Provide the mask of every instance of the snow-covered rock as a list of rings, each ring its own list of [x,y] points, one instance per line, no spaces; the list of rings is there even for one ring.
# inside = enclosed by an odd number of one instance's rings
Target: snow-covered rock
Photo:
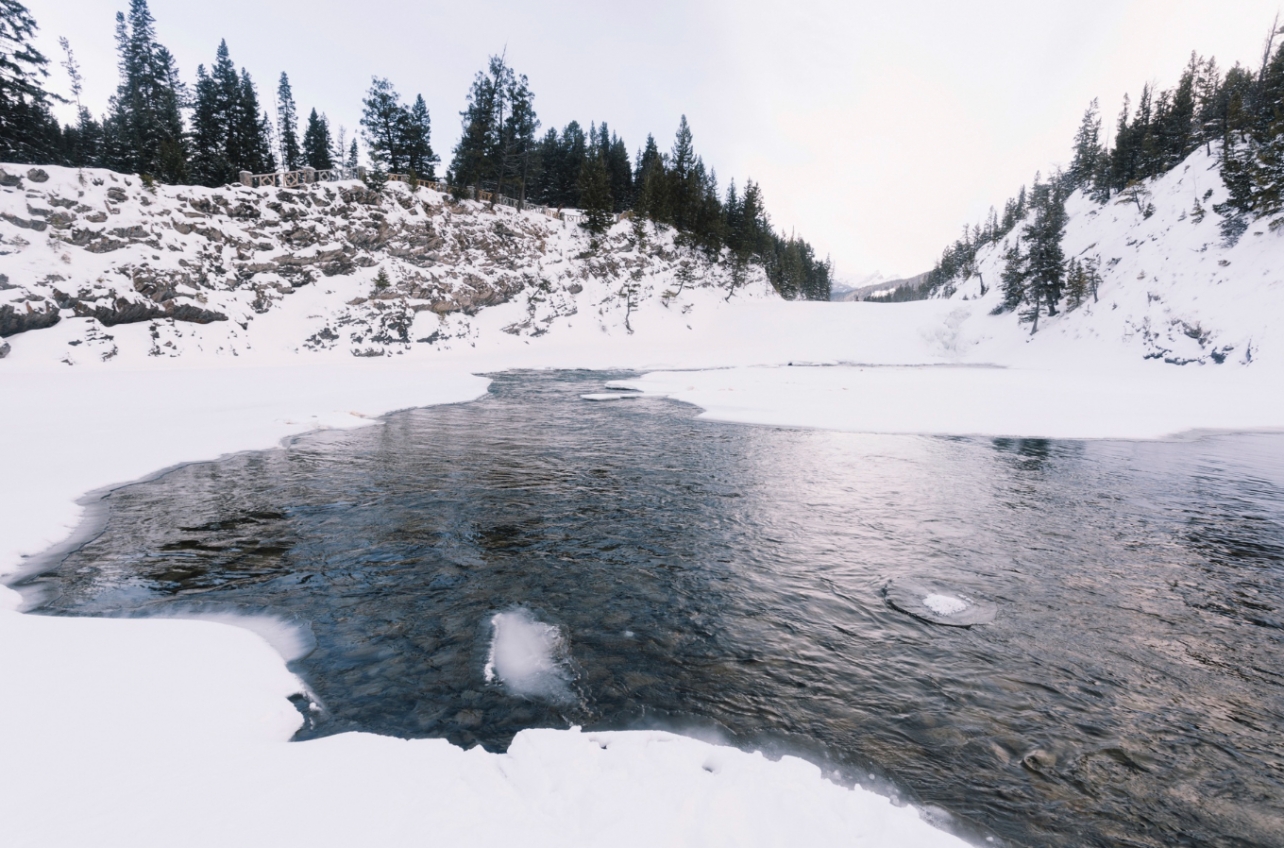
[[[649,226],[640,244],[626,221],[592,245],[581,227],[534,212],[453,199],[434,190],[391,183],[378,195],[356,181],[317,184],[297,189],[149,185],[137,177],[94,169],[49,168],[41,182],[21,175],[39,171],[6,164],[0,190],[0,333],[9,337],[66,323],[58,337],[64,361],[111,360],[127,348],[152,356],[240,356],[258,344],[291,351],[332,350],[368,357],[402,353],[421,345],[444,349],[476,341],[475,316],[485,308],[506,305],[500,331],[525,338],[544,335],[557,320],[579,315],[609,332],[631,331],[631,314],[652,301],[674,306],[674,315],[690,309],[689,292],[706,289],[751,298],[775,297],[760,266],[741,271],[675,244],[673,231]]]

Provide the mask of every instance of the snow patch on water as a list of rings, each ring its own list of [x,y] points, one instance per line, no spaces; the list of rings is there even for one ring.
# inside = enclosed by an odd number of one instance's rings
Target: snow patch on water
[[[529,611],[520,608],[499,613],[492,617],[492,637],[484,675],[487,682],[500,681],[513,695],[559,703],[574,700],[570,685],[571,676],[566,663],[566,643],[558,627],[537,620]]]
[[[969,605],[966,601],[952,596],[933,593],[926,596],[923,600],[924,605],[937,614],[944,616],[954,615],[967,609]]]
[[[635,392],[617,392],[590,393],[580,395],[581,399],[591,401],[615,401],[634,398],[641,397],[641,393]]]

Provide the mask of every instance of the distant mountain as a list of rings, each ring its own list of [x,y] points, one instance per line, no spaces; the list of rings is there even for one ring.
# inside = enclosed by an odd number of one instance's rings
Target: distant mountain
[[[842,302],[872,301],[879,302],[897,302],[926,299],[930,294],[922,285],[926,280],[928,272],[906,278],[884,278],[879,274],[877,279],[856,287],[832,288],[831,301]]]

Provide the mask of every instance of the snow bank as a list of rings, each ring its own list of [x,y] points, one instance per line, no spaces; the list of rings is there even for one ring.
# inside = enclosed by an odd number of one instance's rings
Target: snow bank
[[[723,421],[868,432],[1063,438],[1157,439],[1202,431],[1284,429],[1284,393],[1277,373],[1266,369],[1182,370],[1160,364],[1126,364],[1111,371],[1100,369],[1067,370],[957,366],[913,367],[838,366],[821,368],[755,367],[689,372],[653,372],[623,385],[701,406],[704,417]]]

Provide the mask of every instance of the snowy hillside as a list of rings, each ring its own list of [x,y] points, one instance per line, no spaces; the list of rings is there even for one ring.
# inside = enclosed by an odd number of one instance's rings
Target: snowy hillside
[[[40,353],[70,363],[140,357],[238,357],[251,349],[383,356],[420,348],[448,349],[477,341],[479,312],[486,311],[485,325],[517,337],[541,336],[560,322],[591,324],[609,333],[629,333],[634,311],[659,305],[675,317],[687,314],[702,300],[776,298],[761,268],[751,267],[736,276],[727,263],[711,263],[697,252],[675,246],[672,231],[649,228],[639,246],[628,223],[617,224],[594,251],[580,226],[541,215],[470,201],[457,202],[433,190],[391,182],[380,197],[355,180],[296,189],[143,185],[139,178],[102,170],[8,166],[0,183],[0,332],[16,350],[40,329]]]
[[[1284,229],[1257,221],[1233,247],[1224,243],[1213,206],[1227,198],[1215,158],[1202,149],[1167,174],[1146,183],[1144,191],[1133,197],[1119,195],[1103,206],[1076,191],[1067,202],[1069,221],[1062,245],[1066,259],[1098,260],[1102,279],[1095,301],[1090,295],[1081,307],[1041,319],[1035,334],[1013,314],[987,315],[1001,303],[1000,283],[1006,245],[1023,232],[1023,225],[999,242],[979,251],[974,272],[942,293],[956,302],[968,301],[970,308],[956,319],[977,315],[967,323],[972,339],[995,361],[1020,362],[1133,361],[1143,358],[1176,365],[1244,365],[1281,358],[1279,320],[1284,314]]]

